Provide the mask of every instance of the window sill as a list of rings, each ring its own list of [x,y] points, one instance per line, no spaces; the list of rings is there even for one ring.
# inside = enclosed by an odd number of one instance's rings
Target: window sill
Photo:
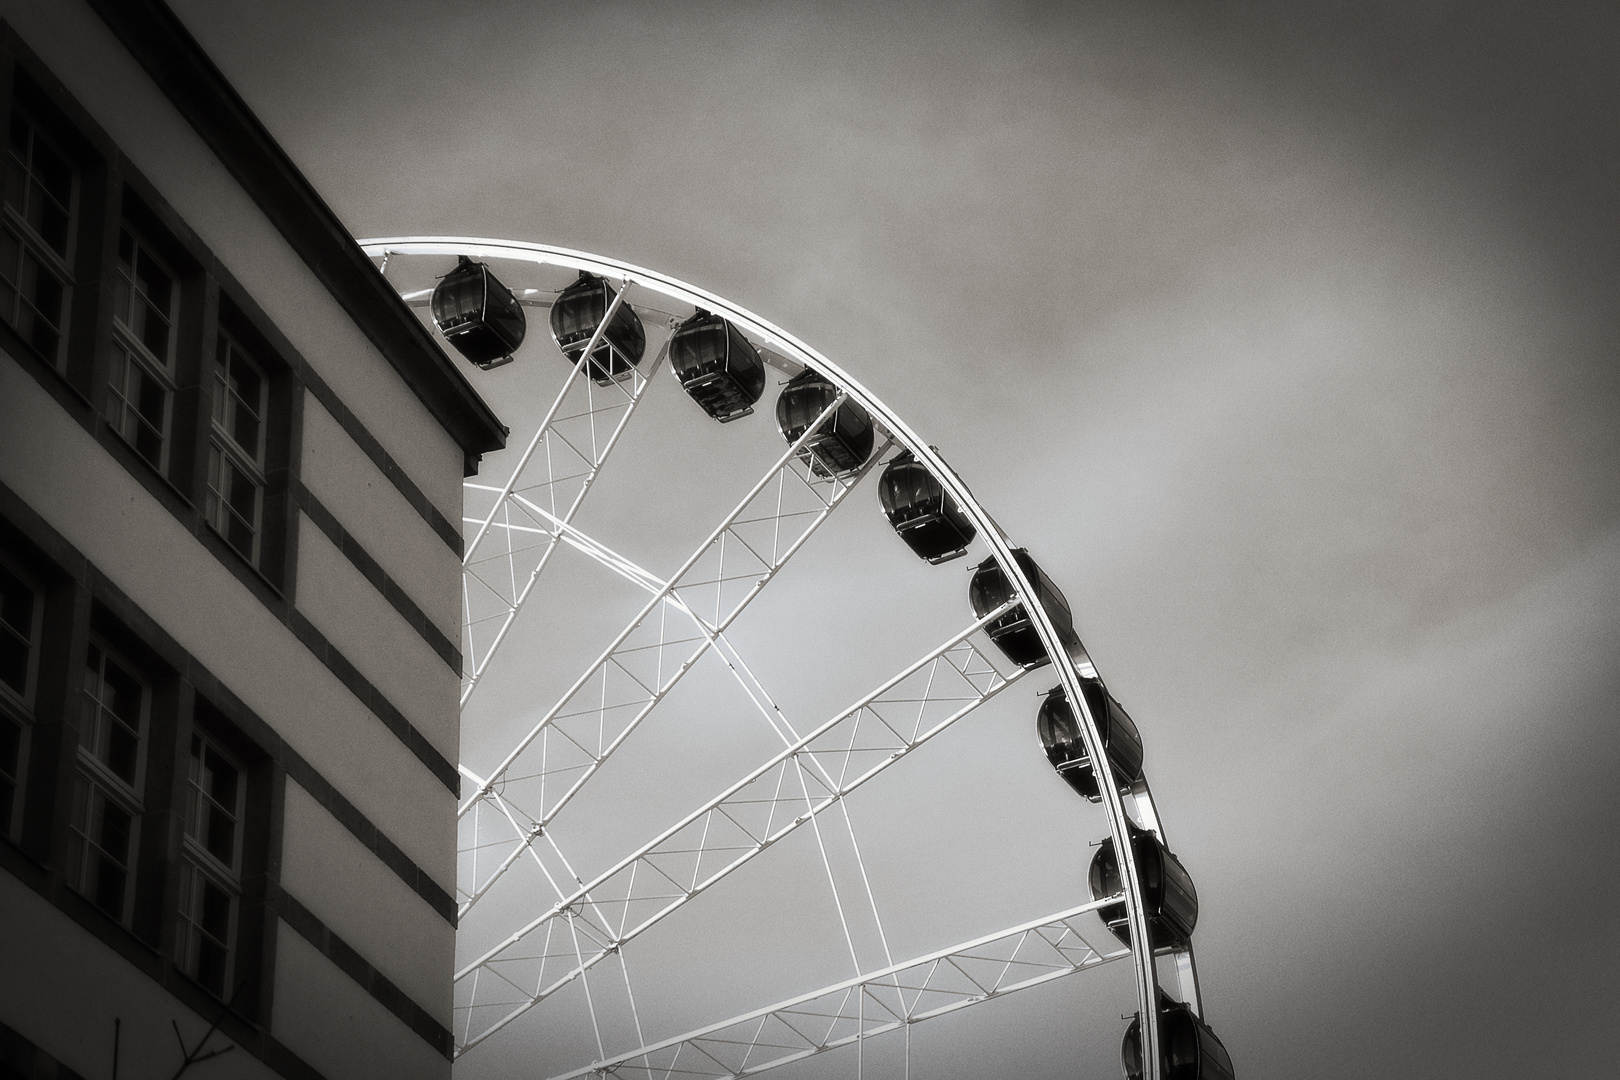
[[[268,591],[271,597],[259,596],[260,600],[268,606],[286,605],[287,599],[281,588],[256,565],[243,556],[210,524],[199,516],[199,523],[196,534],[205,547],[251,589],[257,592],[261,588]]]
[[[37,351],[29,342],[22,338],[8,322],[0,319],[0,347],[30,373],[41,386],[71,412],[75,414],[82,426],[93,426],[92,403],[83,391],[57,366]]]
[[[176,516],[197,515],[196,504],[159,469],[151,464],[117,429],[109,419],[103,423],[104,436],[102,443],[118,447],[112,452],[130,472],[145,481],[149,490],[163,502],[177,501],[180,508]],[[161,487],[154,487],[153,480]]]

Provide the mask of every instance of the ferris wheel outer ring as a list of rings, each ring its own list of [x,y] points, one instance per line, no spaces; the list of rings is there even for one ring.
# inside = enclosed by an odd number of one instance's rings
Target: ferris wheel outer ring
[[[1108,761],[1095,718],[1082,690],[1079,672],[1021,566],[1005,533],[939,454],[878,398],[836,364],[787,331],[724,298],[656,271],[586,252],[535,243],[485,238],[438,236],[401,236],[359,239],[357,243],[372,259],[389,255],[468,255],[561,266],[635,283],[685,303],[722,314],[745,331],[772,343],[796,361],[815,368],[882,423],[932,474],[973,521],[1004,574],[1013,585],[1079,718],[1082,740],[1092,763]],[[1157,975],[1135,853],[1122,798],[1115,784],[1099,785],[1124,888],[1140,1017],[1157,1017]],[[1143,1077],[1156,1079],[1162,1072],[1159,1024],[1142,1023]]]

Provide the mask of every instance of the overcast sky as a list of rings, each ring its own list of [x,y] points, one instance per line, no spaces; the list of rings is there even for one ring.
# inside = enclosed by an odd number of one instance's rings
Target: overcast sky
[[[1197,942],[1209,1016],[1246,1079],[1596,1075],[1613,1066],[1612,1028],[1620,1009],[1620,799],[1620,336],[1620,19],[1612,5],[1439,3],[1294,4],[1150,3],[1103,5],[265,3],[171,0],[188,25],[355,235],[480,234],[579,247],[669,272],[757,311],[835,358],[933,442],[1066,591],[1088,646],[1142,727],[1160,811],[1205,900]],[[958,1075],[947,1061],[923,1075],[996,1077],[995,1054]]]

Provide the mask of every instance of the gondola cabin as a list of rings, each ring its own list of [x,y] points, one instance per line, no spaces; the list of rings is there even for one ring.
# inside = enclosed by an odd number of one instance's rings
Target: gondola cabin
[[[1050,659],[1024,605],[1020,604],[988,625],[985,630],[991,639],[1012,662],[1024,667],[1036,667],[1049,663]],[[1069,606],[1062,594],[1025,551],[1019,547],[1013,554],[1025,576],[1033,585],[1039,601],[1053,624],[1064,647],[1072,653],[1080,648],[1080,641],[1074,630]],[[1014,587],[992,555],[977,567],[970,583],[970,601],[976,615],[981,618],[1016,596]]]
[[[431,295],[430,310],[436,326],[450,344],[473,364],[485,370],[510,362],[526,335],[526,317],[518,300],[485,264],[472,262],[467,256],[460,256],[456,268],[439,280]]]
[[[1235,1080],[1235,1072],[1228,1052],[1210,1028],[1194,1015],[1187,1005],[1174,1001],[1160,992],[1159,1015],[1162,1080]],[[1121,1047],[1122,1064],[1128,1080],[1143,1080],[1143,1059],[1140,1018],[1137,1014],[1127,1028]]]
[[[1198,903],[1192,880],[1175,856],[1152,834],[1128,824],[1142,890],[1142,898],[1149,925],[1149,936],[1154,949],[1179,947],[1189,942],[1197,921]],[[1088,883],[1093,900],[1120,893],[1123,885],[1112,837],[1099,846],[1089,868]],[[1100,908],[1097,912],[1114,935],[1129,946],[1130,936],[1126,905],[1123,901]]]
[[[669,354],[672,370],[689,396],[713,418],[723,423],[751,414],[766,385],[766,370],[757,350],[737,328],[720,316],[700,309],[676,329],[670,340]]]
[[[937,478],[908,451],[904,451],[885,467],[878,486],[880,503],[892,527],[914,552],[932,564],[938,564],[962,556],[976,535],[976,530]]]
[[[870,417],[860,405],[846,399],[803,445],[801,456],[816,475],[827,477],[846,474],[859,469],[871,455],[875,444],[875,429]],[[806,368],[782,389],[776,404],[778,426],[785,440],[791,444],[799,440],[838,397],[839,391],[835,385],[813,369]]]
[[[1038,712],[1037,731],[1048,758],[1060,776],[1077,792],[1092,802],[1101,802],[1101,790],[1081,735],[1078,718],[1061,684],[1049,693]],[[1097,727],[1116,785],[1126,787],[1142,778],[1143,749],[1139,732],[1130,717],[1106,689],[1100,679],[1081,677],[1082,691]]]
[[[577,364],[617,293],[604,278],[581,271],[577,280],[556,297],[550,312],[550,328],[556,343],[570,363]],[[645,331],[639,318],[627,303],[621,303],[589,358],[587,373],[597,384],[608,385],[626,378],[643,357],[646,342]]]

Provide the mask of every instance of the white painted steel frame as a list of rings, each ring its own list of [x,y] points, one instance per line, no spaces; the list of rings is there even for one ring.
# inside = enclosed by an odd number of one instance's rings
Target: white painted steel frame
[[[1017,606],[1015,599],[988,613],[845,709],[793,742],[784,750],[646,844],[570,894],[456,973],[456,982],[501,962],[505,953],[564,915],[576,931],[580,904],[597,908],[599,923],[591,927],[597,952],[548,984],[543,982],[544,957],[520,957],[517,962],[541,960],[536,988],[497,1021],[461,1044],[468,1050],[599,963],[803,825],[814,822],[822,811],[841,805],[845,797],[930,740],[1027,673],[1023,668],[1004,676],[970,640],[973,635]],[[875,709],[884,696],[926,671],[924,697],[902,697],[889,704],[917,705],[917,722],[909,733],[898,731]],[[869,714],[895,737],[893,745],[855,746],[860,721]],[[696,854],[689,881],[676,880],[654,857]],[[749,830],[734,811],[747,805],[770,807],[763,829]],[[746,842],[709,844],[712,823],[728,822]],[[816,749],[817,742],[853,719],[849,746]],[[703,839],[696,850],[665,846],[700,822]],[[925,729],[921,727],[928,703],[947,703],[955,709]],[[812,793],[806,783],[804,757],[824,777],[822,790]],[[748,789],[776,775],[776,792],[762,800]],[[960,677],[972,693],[940,677],[941,660]],[[726,862],[704,875],[702,856],[718,851]],[[875,764],[850,772],[859,754],[884,754]],[[781,794],[790,766],[801,787],[798,793]],[[778,809],[803,803],[804,812],[778,822]],[[623,909],[617,927],[599,913],[603,906]],[[638,874],[652,881],[654,892],[636,894]],[[637,905],[654,909],[631,926],[631,910]],[[602,891],[611,885],[624,889],[624,897],[603,898]],[[821,758],[842,759],[841,767],[828,769]],[[950,658],[962,652],[962,664]]]
[[[732,535],[749,509],[774,480],[784,486],[790,474],[813,490],[813,486],[796,472],[801,451],[846,400],[839,394],[671,577],[651,590],[654,596],[596,660],[526,734],[457,812],[461,817],[487,799],[529,747],[549,735],[555,724],[594,712],[589,708],[566,714],[562,711],[614,666],[628,674],[619,657],[643,648],[626,644],[634,633],[647,624],[661,605],[672,606],[695,620],[699,638],[667,638],[665,622],[660,621],[658,649],[696,643],[690,654],[665,678],[661,667],[652,687],[644,686],[645,699],[598,706],[594,710],[605,732],[607,712],[633,706],[637,711],[608,742],[593,752],[585,750],[589,765],[565,767],[564,772],[582,769],[549,804],[544,799],[545,766],[542,762],[539,811],[526,813],[532,827],[523,830],[513,822],[521,847],[529,845],[704,654],[845,497],[876,462],[876,456],[853,475],[823,481],[834,489],[831,497],[816,496],[814,518],[783,546],[779,505],[769,560],[748,547],[754,559],[764,568],[746,594],[724,615],[719,609],[727,579],[724,572],[724,537]],[[720,551],[719,576],[715,579],[717,608],[712,623],[697,616],[678,594],[680,588],[707,585],[708,579],[685,580],[711,549]],[[510,854],[481,885],[475,879],[461,910],[463,915],[515,861]],[[593,557],[601,555],[593,541],[584,545]],[[628,575],[645,586],[644,573]],[[720,655],[735,672],[734,665],[721,649]],[[582,746],[564,731],[562,735],[584,751]],[[627,568],[608,561],[618,573]]]
[[[1122,898],[1116,894],[897,964],[665,1040],[599,1061],[551,1080],[575,1080],[588,1076],[695,1078],[711,1080],[749,1076],[921,1022],[1126,957],[1129,949],[1101,952],[1084,937],[1075,920]],[[773,1059],[751,1060],[759,1049],[786,1051]],[[717,1054],[726,1051],[743,1056],[734,1066],[727,1065]],[[1009,955],[983,952],[992,945],[1011,943]],[[967,964],[989,968],[990,978],[977,977]],[[674,1051],[665,1064],[653,1066],[650,1058]],[[821,999],[838,1003],[830,1011],[815,1004]],[[690,1049],[697,1061],[683,1064],[681,1055]],[[930,996],[945,1003],[923,1009]],[[1038,942],[1031,957],[1024,949],[1032,940]],[[767,1033],[788,1042],[767,1042]],[[853,1023],[855,1032],[840,1034]],[[741,1029],[729,1038],[724,1037],[733,1028]],[[851,998],[857,1007],[851,1016]]]
[[[973,523],[1021,601],[1077,714],[1082,740],[1090,760],[1100,768],[1108,761],[1097,723],[1085,698],[1077,665],[1086,657],[1069,655],[1029,579],[1013,557],[1011,541],[942,457],[877,397],[830,360],[783,329],[721,297],[658,272],[597,255],[554,246],[486,238],[430,237],[371,238],[360,242],[367,254],[462,255],[560,266],[635,283],[680,302],[721,314],[754,340],[765,343],[793,361],[816,369],[884,426],[930,472]],[[1157,1077],[1162,1069],[1157,1016],[1158,982],[1136,859],[1130,840],[1124,799],[1115,784],[1099,783],[1119,865],[1130,932],[1142,1034],[1144,1077]],[[1202,1011],[1188,952],[1183,996],[1197,1013]],[[1132,802],[1151,811],[1150,799],[1144,785]]]
[[[559,520],[562,526],[573,520],[668,351],[669,334],[646,371],[633,366],[625,380],[631,384],[628,392],[618,380],[599,392],[585,373],[583,358],[592,354],[627,295],[622,283],[588,342],[580,363],[572,365],[558,394],[485,517],[476,520],[477,527],[463,554],[464,578],[463,591],[466,650],[460,701],[465,706],[555,551],[558,536],[553,533],[522,586],[517,585],[510,508],[511,501],[528,502],[515,493],[541,446],[546,447],[547,486],[555,496],[555,484],[578,479],[579,488]],[[486,580],[479,570],[481,548],[492,528],[506,528],[506,559],[511,572],[510,597],[503,596],[498,582]],[[469,578],[505,604],[501,622],[492,640],[481,651],[477,637],[475,621]],[[585,473],[557,479],[553,470],[551,441],[555,436],[588,466]],[[560,432],[558,421],[581,416],[591,417],[592,445],[589,459]],[[597,445],[594,419],[597,413],[624,410],[604,443]],[[585,388],[586,413],[558,416],[577,384]],[[597,407],[594,396],[616,390],[624,398]],[[488,490],[481,485],[470,485],[475,490]],[[500,527],[495,520],[505,517]]]

